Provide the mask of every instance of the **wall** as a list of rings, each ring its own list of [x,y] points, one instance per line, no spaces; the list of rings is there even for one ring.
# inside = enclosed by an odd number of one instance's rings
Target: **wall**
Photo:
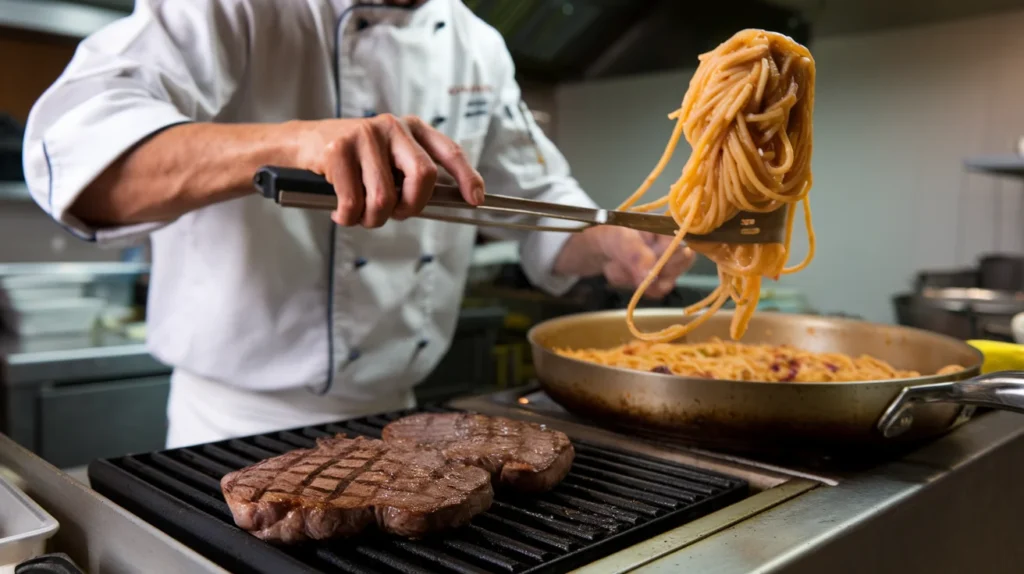
[[[78,43],[74,40],[0,27],[0,113],[7,113],[23,125],[34,102],[59,75],[70,60]],[[69,261],[116,260],[119,256],[117,251],[99,249],[94,245],[80,241],[63,230],[29,199],[19,200],[0,200],[0,263],[62,260]]]
[[[811,196],[819,242],[816,260],[805,272],[784,278],[782,283],[804,289],[818,309],[858,314],[875,321],[891,321],[891,295],[906,288],[915,269],[970,265],[979,253],[994,251],[1019,252],[1024,249],[1022,183],[965,173],[961,162],[969,155],[1010,153],[1024,128],[1024,10],[982,18],[881,33],[824,38],[811,45],[818,68],[814,162],[815,186]],[[692,70],[659,75],[562,86],[557,93],[559,142],[585,188],[604,206],[613,206],[635,188],[657,161],[672,127],[665,115],[680,104]],[[689,149],[677,156],[657,185],[662,191],[679,173]],[[794,257],[804,255],[805,234],[799,232],[794,239]]]
[[[523,100],[531,111],[546,114],[547,122],[538,122],[538,125],[550,139],[557,142],[557,111],[556,88],[554,84],[519,81]]]
[[[0,78],[5,79],[0,84],[0,111],[11,115],[22,124],[26,121],[31,107],[35,101],[58,77],[72,57],[77,44],[75,40],[25,31],[0,28]]]

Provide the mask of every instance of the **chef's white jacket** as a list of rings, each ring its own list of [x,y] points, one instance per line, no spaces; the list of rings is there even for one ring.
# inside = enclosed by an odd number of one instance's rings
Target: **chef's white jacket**
[[[374,229],[336,227],[325,212],[282,208],[256,195],[203,208],[170,222],[109,229],[92,229],[67,211],[85,187],[113,161],[154,132],[185,122],[258,122],[366,116],[382,113],[419,115],[459,143],[486,180],[487,191],[567,204],[594,205],[572,178],[564,158],[524,111],[510,56],[499,33],[472,14],[459,0],[430,0],[416,9],[353,4],[347,0],[137,0],[134,13],[84,40],[66,71],[35,105],[28,122],[25,146],[25,175],[36,202],[72,233],[91,242],[108,243],[150,236],[153,258],[148,317],[148,347],[159,360],[200,377],[252,390],[306,389],[351,403],[354,412],[386,395],[405,395],[439,363],[453,335],[475,236],[475,227],[413,219]],[[521,261],[532,282],[556,294],[570,287],[574,278],[552,276],[551,267],[568,234],[505,232],[498,237],[521,240]]]

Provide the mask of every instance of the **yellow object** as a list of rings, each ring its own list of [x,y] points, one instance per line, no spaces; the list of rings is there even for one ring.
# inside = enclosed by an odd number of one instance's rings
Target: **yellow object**
[[[533,322],[529,316],[521,313],[509,312],[506,316],[504,322],[504,327],[507,329],[521,331],[526,331],[532,326]]]
[[[984,357],[982,368],[982,374],[998,371],[1013,370],[1024,370],[1024,345],[988,340],[969,340],[968,343],[983,353]]]

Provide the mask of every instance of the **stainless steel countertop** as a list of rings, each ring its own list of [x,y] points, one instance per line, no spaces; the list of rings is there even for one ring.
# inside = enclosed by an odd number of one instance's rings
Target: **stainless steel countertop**
[[[845,479],[834,486],[820,486],[717,533],[684,547],[666,545],[665,541],[681,535],[674,531],[623,551],[581,569],[582,573],[615,572],[730,574],[759,574],[814,571],[795,568],[803,559],[842,538],[866,533],[870,521],[881,518],[882,526],[888,521],[890,511],[912,504],[915,497],[931,485],[939,484],[965,468],[990,458],[998,449],[1017,459],[1024,445],[1024,416],[998,411],[983,416],[897,462],[890,463]],[[999,555],[977,554],[964,542],[961,553],[953,553],[961,560],[973,559],[986,572],[1015,572],[1024,552],[1019,545],[998,545],[1002,550]],[[861,555],[848,561],[843,572],[894,572],[902,569],[889,560],[884,567],[868,567],[868,554],[882,552],[876,543],[860,548]],[[1019,497],[1006,497],[1006,491],[991,487],[992,493],[950,491],[948,499],[958,495],[975,500],[979,505],[992,504],[981,501],[987,495],[1012,506],[1010,513],[1020,514]],[[955,541],[968,528],[988,528],[986,524],[970,525],[961,523],[940,525],[919,524],[914,527],[925,531],[935,527],[947,529]],[[892,533],[897,547],[901,536],[907,536],[905,554],[916,555],[909,543],[914,531]],[[963,572],[963,566],[947,563],[929,572]],[[683,532],[697,530],[710,516],[676,529]],[[913,556],[901,556],[895,560],[912,560]],[[932,547],[930,551],[937,554],[940,549]],[[1020,476],[1019,471],[1007,474]]]
[[[141,572],[166,572],[226,574],[225,570],[106,499],[17,444],[5,435],[0,434],[0,465],[17,475],[27,494],[59,521],[59,530],[47,547],[48,552],[66,552],[79,566],[95,574],[125,574]]]

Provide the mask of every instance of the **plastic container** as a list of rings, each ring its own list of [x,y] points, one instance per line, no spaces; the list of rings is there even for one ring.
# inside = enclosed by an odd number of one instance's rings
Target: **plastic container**
[[[25,302],[15,305],[15,310],[20,314],[20,331],[22,336],[37,336],[87,333],[92,331],[96,326],[106,305],[103,299],[81,297],[83,298]]]
[[[4,476],[0,474],[0,574],[14,574],[17,565],[45,553],[46,541],[55,534],[59,526],[57,521],[21,491],[12,485]]]

